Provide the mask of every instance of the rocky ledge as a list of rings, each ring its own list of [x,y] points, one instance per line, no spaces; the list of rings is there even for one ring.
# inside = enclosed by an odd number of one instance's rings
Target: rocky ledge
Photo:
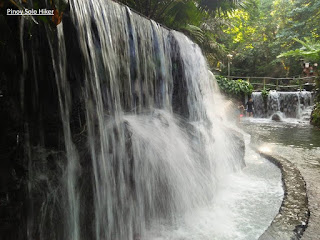
[[[263,152],[256,149],[257,152],[280,168],[282,175],[282,179],[284,191],[284,196],[282,204],[278,213],[270,225],[260,237],[259,240],[291,240],[300,239],[307,226],[309,218],[308,199],[306,191],[306,184],[299,170],[289,161],[280,156]]]

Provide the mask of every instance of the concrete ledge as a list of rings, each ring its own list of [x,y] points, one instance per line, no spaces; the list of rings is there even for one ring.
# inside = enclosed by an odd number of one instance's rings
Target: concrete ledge
[[[280,156],[273,154],[262,152],[255,148],[257,152],[280,168],[282,175],[282,180],[284,191],[284,196],[282,204],[278,213],[270,225],[266,230],[259,238],[259,240],[291,240],[300,239],[307,226],[309,218],[308,200],[306,190],[306,184],[299,170],[289,161]]]

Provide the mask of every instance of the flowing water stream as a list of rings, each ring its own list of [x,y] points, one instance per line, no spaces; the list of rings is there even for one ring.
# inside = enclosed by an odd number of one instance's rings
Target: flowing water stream
[[[122,240],[155,239],[255,239],[262,234],[278,211],[282,197],[282,192],[279,169],[253,153],[243,142],[242,137],[227,119],[224,108],[224,101],[216,86],[199,47],[181,33],[167,30],[156,23],[134,14],[127,8],[110,1],[98,0],[70,0],[70,18],[57,26],[57,32],[45,29],[52,60],[52,73],[54,77],[58,103],[61,128],[41,137],[48,139],[53,136],[57,137],[58,148],[50,148],[45,143],[30,144],[30,209],[28,223],[28,239],[72,240],[89,239],[103,240],[107,239]],[[34,60],[41,67],[41,61]],[[249,142],[247,134],[244,141]],[[245,163],[243,158],[246,147]]]

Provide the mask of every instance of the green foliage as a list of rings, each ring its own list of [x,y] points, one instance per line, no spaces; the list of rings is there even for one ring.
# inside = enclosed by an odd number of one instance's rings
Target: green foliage
[[[192,38],[192,40],[193,40],[199,44],[203,44],[205,40],[205,32],[199,27],[193,25],[187,24],[187,25],[180,28],[180,30]]]
[[[204,11],[200,11],[198,7],[196,5],[194,1],[172,1],[176,3],[170,5],[172,6],[166,10],[158,20],[165,25],[171,28],[179,30],[182,27],[189,25],[200,26],[201,23],[206,16],[206,14]]]
[[[299,62],[294,58],[284,58],[280,59],[276,57],[282,53],[294,50],[300,47],[300,43],[293,39],[314,39],[311,45],[320,39],[320,1],[316,0],[246,0],[242,2],[247,6],[237,10],[229,15],[230,25],[225,27],[224,31],[228,34],[223,40],[226,46],[233,55],[232,66],[232,75],[241,76],[266,76],[281,77],[299,75],[303,72]],[[308,55],[314,55],[315,51],[311,50]],[[299,55],[299,49],[293,53]]]
[[[222,92],[231,97],[235,97],[234,98],[242,96],[246,94],[249,95],[251,95],[253,88],[253,86],[248,82],[240,79],[238,80],[230,80],[225,77],[221,76],[216,76],[216,79],[219,86]]]
[[[179,24],[195,24],[194,20],[204,13],[209,13],[212,15],[222,12],[224,13],[238,6],[239,0],[121,0],[119,1],[125,4],[146,16],[169,27],[175,26]]]
[[[215,68],[220,59],[224,59],[222,58],[227,55],[227,52],[224,45],[218,42],[217,41],[216,37],[208,26],[204,24],[200,27],[199,27],[189,24],[184,27],[181,27],[179,30],[183,32],[188,36],[195,42],[200,46],[203,52],[206,57],[210,67]]]
[[[264,88],[261,92],[262,96],[262,98],[266,100],[268,98],[269,92],[268,90]]]
[[[65,11],[68,6],[68,5],[67,1],[61,0],[52,0],[52,5],[60,12],[61,12]],[[34,2],[41,1],[39,0],[35,0],[37,1],[32,1]]]
[[[316,41],[313,39],[305,38],[304,41],[294,38],[292,38],[296,41],[302,44],[302,47],[298,49],[293,50],[282,53],[278,56],[278,58],[283,57],[294,57],[298,58],[302,57],[306,59],[307,60],[315,61],[319,61],[320,59],[320,41]]]
[[[200,7],[214,13],[218,13],[218,14],[227,12],[231,9],[233,9],[237,8],[237,6],[241,5],[241,1],[237,0],[223,0],[225,1],[217,0],[199,0],[198,3]]]
[[[202,12],[197,5],[197,1],[191,0],[119,0],[123,3],[142,14],[154,20],[171,28],[176,28],[177,26],[189,24],[198,24],[201,19]]]
[[[315,106],[311,116],[311,123],[315,126],[320,127],[320,103],[318,102]]]

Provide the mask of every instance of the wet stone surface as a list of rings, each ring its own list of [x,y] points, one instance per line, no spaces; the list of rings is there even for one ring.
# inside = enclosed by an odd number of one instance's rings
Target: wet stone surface
[[[281,155],[285,157],[295,164],[300,171],[306,183],[307,192],[308,200],[308,205],[310,212],[310,216],[307,228],[300,239],[304,240],[320,240],[320,225],[319,227],[320,219],[320,188],[319,184],[320,174],[320,149],[316,148],[312,149],[298,148],[293,149],[287,146],[273,146],[273,151],[281,152]]]
[[[279,240],[292,239],[299,239],[303,233],[307,225],[309,217],[308,202],[305,183],[303,178],[298,169],[289,161],[276,154],[268,154],[258,151],[261,155],[268,159],[280,168],[282,173],[282,177],[283,185],[285,193],[283,201],[278,214],[274,219],[269,227],[259,239],[260,240],[268,240],[275,239]]]

